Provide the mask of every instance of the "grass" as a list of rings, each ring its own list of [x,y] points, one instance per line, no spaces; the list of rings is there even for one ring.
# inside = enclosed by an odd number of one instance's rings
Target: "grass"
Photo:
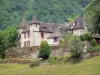
[[[31,68],[29,68],[29,65],[12,64],[0,64],[0,75],[100,75],[100,56],[95,57],[90,59],[87,59],[83,61],[80,63],[74,64],[66,63],[58,64],[48,65],[42,66]]]

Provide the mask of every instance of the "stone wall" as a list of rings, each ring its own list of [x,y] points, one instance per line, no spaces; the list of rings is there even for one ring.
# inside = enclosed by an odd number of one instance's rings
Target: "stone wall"
[[[37,58],[38,57],[39,47],[30,47],[28,48],[14,48],[6,50],[6,58]],[[58,46],[54,46],[50,48],[52,48],[51,56],[62,56],[68,53],[67,50],[63,50],[59,47]]]
[[[31,48],[11,48],[13,49],[6,50],[6,58],[36,58],[38,53],[38,48],[33,48],[35,49]]]

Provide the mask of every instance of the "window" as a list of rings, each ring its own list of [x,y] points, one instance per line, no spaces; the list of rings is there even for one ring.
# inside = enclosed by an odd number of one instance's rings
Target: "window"
[[[58,42],[58,37],[54,37],[54,42]]]
[[[43,28],[46,29],[45,25]]]
[[[19,47],[21,47],[21,43],[19,41]]]
[[[36,26],[37,28],[37,23]]]
[[[24,38],[26,38],[26,33],[24,33]]]
[[[24,42],[24,47],[26,47],[26,42]]]
[[[28,36],[26,37],[30,37],[30,32],[28,32]]]
[[[41,35],[41,38],[44,38],[44,33],[42,31]]]
[[[27,42],[27,47],[30,47],[30,41]]]

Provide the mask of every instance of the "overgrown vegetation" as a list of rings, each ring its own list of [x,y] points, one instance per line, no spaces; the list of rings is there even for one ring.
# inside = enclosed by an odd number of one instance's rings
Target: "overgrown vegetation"
[[[84,13],[84,17],[88,24],[88,29],[93,33],[100,33],[100,0],[92,0],[92,2],[86,6]]]
[[[99,45],[92,47],[88,49],[89,52],[100,51],[100,45]]]
[[[95,39],[93,38],[92,33],[89,32],[85,34],[80,36],[81,41],[88,41],[91,45],[92,47],[97,45],[97,43]]]
[[[82,60],[83,49],[84,51],[84,45],[80,39],[80,37],[78,36],[73,36],[69,39],[68,46],[68,47],[70,51],[71,55],[70,59],[72,62],[76,62],[80,60],[81,58]]]
[[[41,58],[43,58],[43,60],[47,60],[49,57],[51,53],[51,48],[47,42],[48,41],[42,41],[40,46],[39,53],[38,57]]]
[[[68,62],[68,60],[70,57],[70,53],[64,56],[54,56],[56,57],[50,56],[51,57],[47,60],[49,64],[57,64],[55,63],[59,64]]]
[[[69,61],[76,62],[80,60],[81,58],[82,60],[83,48],[84,50],[84,45],[81,40],[79,36],[72,35],[68,34],[66,34],[66,36],[65,34],[63,38],[60,42],[60,46],[62,46],[64,50],[66,50],[70,52],[71,56],[69,57]]]
[[[83,35],[80,35],[80,39],[83,41],[92,41],[90,40],[94,37],[92,37],[92,33],[89,32]]]
[[[18,38],[17,30],[13,27],[8,27],[6,30],[0,31],[0,58],[4,59],[5,57],[5,50],[12,47],[16,46],[16,42]]]

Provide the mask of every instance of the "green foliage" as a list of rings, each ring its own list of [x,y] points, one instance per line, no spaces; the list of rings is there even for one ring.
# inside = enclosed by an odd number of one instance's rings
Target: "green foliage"
[[[4,33],[3,38],[3,42],[6,48],[13,47],[11,46],[16,46],[16,42],[18,38],[17,30],[13,27],[8,27],[7,29],[3,31],[3,35]]]
[[[97,43],[95,39],[93,38],[91,33],[87,33],[85,34],[80,36],[81,41],[86,41],[90,42],[90,43],[92,47],[97,45]]]
[[[46,41],[42,41],[44,42],[41,42],[40,49],[38,57],[40,58],[44,58],[42,59],[44,60],[48,59],[51,53],[51,48],[47,42]]]
[[[66,34],[66,36],[65,34],[63,38],[60,42],[60,46],[62,46],[64,50],[69,50],[71,55],[70,58],[69,57],[69,61],[71,57],[71,60],[73,60],[72,63],[75,59],[75,61],[78,61],[82,56],[84,44],[82,42],[79,36],[77,36]]]
[[[92,37],[92,34],[88,32],[88,33],[85,34],[80,36],[80,39],[83,41],[91,41]]]
[[[88,24],[88,28],[91,32],[96,33],[100,33],[100,0],[93,0],[90,4],[86,6],[84,13],[84,17],[86,20]]]
[[[87,50],[90,52],[96,51],[100,50],[100,45],[98,45],[93,47],[92,47]]]
[[[68,48],[68,42],[70,38],[72,35],[70,34],[66,34],[62,37],[64,38],[60,40],[60,44],[59,44],[62,48],[63,46],[65,50],[66,49]]]
[[[92,0],[0,0],[0,29],[2,29],[10,25],[11,26],[18,26],[22,20],[23,16],[24,16],[29,20],[27,21],[31,21],[31,20],[34,14],[35,15],[37,15],[35,16],[39,19],[38,20],[46,22],[53,22],[62,23],[67,19],[71,17],[69,16],[75,15],[75,16],[79,14],[82,14],[84,7]]]
[[[93,47],[97,45],[97,43],[95,39],[92,39],[90,42],[92,46]]]
[[[7,28],[6,30],[0,31],[0,56],[3,58],[5,58],[5,50],[8,48],[10,48],[16,45],[17,37],[18,37],[17,32],[17,30],[15,28],[11,27]]]
[[[62,56],[50,57],[48,60],[49,63],[51,64],[62,63],[67,62],[69,57],[71,56],[68,55],[66,56]]]
[[[82,56],[83,51],[84,47],[83,43],[81,41],[79,36],[72,36],[69,40],[68,45],[69,45],[68,49],[69,48],[71,54],[71,58],[77,60],[75,59],[80,59]]]
[[[5,50],[3,40],[3,34],[1,30],[0,33],[0,58],[4,58]]]

